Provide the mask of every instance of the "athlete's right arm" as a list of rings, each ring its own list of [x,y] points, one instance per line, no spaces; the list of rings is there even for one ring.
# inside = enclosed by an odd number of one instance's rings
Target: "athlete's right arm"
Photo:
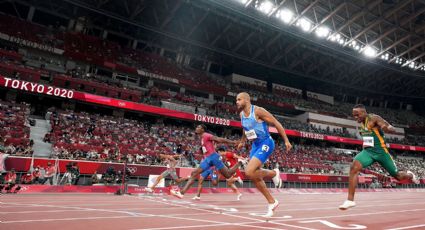
[[[241,149],[245,144],[247,139],[244,130],[242,133],[242,137],[238,142],[237,149]]]
[[[174,159],[183,157],[182,156],[182,154],[178,155],[173,155],[172,158]]]
[[[396,132],[395,128],[384,119],[378,115],[374,115],[373,117],[373,121],[374,119],[376,125],[380,127],[385,133],[394,133]]]
[[[160,154],[160,158],[166,160],[164,159],[175,160],[175,157],[174,159],[175,156],[172,156],[164,154]]]
[[[247,139],[245,133],[243,129],[242,131],[242,136],[238,143],[237,148],[237,149],[241,149],[245,144]],[[240,114],[240,118],[242,119],[242,114]]]
[[[175,163],[177,161],[174,156],[169,156],[168,159],[171,163]]]

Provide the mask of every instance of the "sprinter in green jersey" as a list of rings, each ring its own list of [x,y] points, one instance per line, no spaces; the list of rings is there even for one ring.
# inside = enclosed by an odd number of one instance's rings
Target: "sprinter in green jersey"
[[[396,129],[380,116],[373,114],[368,114],[364,105],[359,104],[359,105],[354,106],[352,113],[355,120],[361,124],[360,134],[363,139],[363,150],[358,154],[356,156],[350,168],[348,198],[341,206],[339,206],[340,210],[345,210],[355,206],[354,198],[355,190],[357,183],[357,177],[360,171],[376,162],[377,162],[389,172],[391,176],[399,180],[408,179],[417,184],[420,182],[413,173],[409,171],[406,172],[402,171],[398,171],[394,161],[389,152],[384,139],[384,133],[394,133]]]

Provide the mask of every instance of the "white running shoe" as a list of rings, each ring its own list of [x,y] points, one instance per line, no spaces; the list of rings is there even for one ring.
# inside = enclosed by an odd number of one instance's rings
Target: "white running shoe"
[[[413,172],[409,171],[408,171],[405,173],[412,175],[412,177],[411,181],[415,184],[419,184],[421,182],[419,180]]]
[[[241,200],[242,194],[240,194],[242,193],[238,194],[237,199],[237,201],[240,201]]]
[[[244,169],[248,163],[248,160],[245,158],[238,158],[238,162],[242,162],[240,163],[243,165]]]
[[[191,199],[195,200],[199,200],[202,199],[198,196],[195,196]]]
[[[145,188],[146,192],[151,193],[153,193],[153,189],[149,187],[147,187]]]
[[[339,206],[339,209],[342,210],[346,210],[348,209],[356,206],[356,203],[354,201],[346,200],[343,204]]]
[[[269,204],[268,207],[268,212],[262,217],[271,217],[273,216],[275,211],[279,205],[279,203],[275,198],[275,202],[273,204]]]
[[[172,195],[180,199],[181,199],[185,196],[181,194],[180,191],[177,191],[173,189],[171,189],[170,192]]]
[[[276,176],[272,178],[272,180],[274,183],[276,188],[280,188],[282,184],[282,180],[280,176],[280,170],[277,168],[275,168],[274,171],[276,172]]]
[[[243,180],[239,177],[238,176],[237,181],[242,187],[243,183]]]
[[[280,180],[278,188],[279,188],[279,189],[283,187],[283,180],[280,178],[279,177]]]

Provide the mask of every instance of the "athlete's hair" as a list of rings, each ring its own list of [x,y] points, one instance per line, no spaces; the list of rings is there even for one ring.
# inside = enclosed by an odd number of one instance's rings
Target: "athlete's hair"
[[[225,146],[221,146],[216,149],[218,152],[224,151],[222,152],[226,151],[226,147]]]
[[[204,124],[199,124],[199,126],[200,126],[205,130],[203,131],[207,132],[207,126]]]
[[[362,109],[366,109],[365,106],[366,105],[360,104],[356,104],[353,108],[353,109],[360,108]]]

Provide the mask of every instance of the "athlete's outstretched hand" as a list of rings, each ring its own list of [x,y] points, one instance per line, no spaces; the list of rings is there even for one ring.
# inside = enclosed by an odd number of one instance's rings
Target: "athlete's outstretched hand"
[[[288,151],[292,149],[292,144],[288,141],[286,142],[285,143],[286,151]]]
[[[238,142],[237,145],[237,149],[240,150],[245,144],[245,143],[241,141],[242,142]]]

